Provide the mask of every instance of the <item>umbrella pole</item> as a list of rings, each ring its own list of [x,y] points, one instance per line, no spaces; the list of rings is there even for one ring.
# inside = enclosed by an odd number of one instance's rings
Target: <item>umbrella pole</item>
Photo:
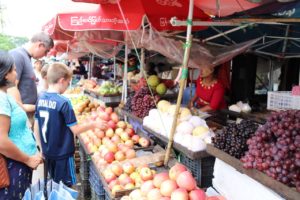
[[[192,36],[191,34],[192,28],[193,10],[194,4],[193,0],[190,0],[189,6],[189,10],[187,22],[187,29],[186,44],[184,45],[185,49],[182,69],[182,72],[179,84],[180,84],[180,87],[175,111],[175,115],[173,121],[169,140],[168,144],[164,161],[164,165],[167,166],[170,156],[172,148],[174,138],[174,134],[176,129],[178,115],[181,104],[184,88],[186,84],[188,75],[188,62],[190,53],[190,49],[192,40]]]

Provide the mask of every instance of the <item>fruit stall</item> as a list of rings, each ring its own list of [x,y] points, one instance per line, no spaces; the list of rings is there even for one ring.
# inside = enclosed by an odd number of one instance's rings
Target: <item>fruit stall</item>
[[[180,164],[186,168],[198,187],[205,189],[212,187],[229,199],[251,199],[242,196],[252,190],[257,190],[264,200],[299,199],[299,159],[299,128],[300,111],[293,110],[273,112],[263,117],[258,117],[250,113],[238,113],[234,111],[226,110],[219,113],[227,120],[221,125],[213,121],[214,117],[209,117],[183,107],[179,108],[176,130],[170,164],[164,167],[163,163],[166,147],[169,141],[169,135],[175,112],[175,106],[172,102],[164,100],[157,92],[153,93],[148,88],[140,87],[130,94],[125,105],[121,104],[117,108],[106,107],[98,101],[99,97],[85,92],[75,98],[70,97],[78,118],[83,124],[85,120],[106,120],[109,126],[108,130],[95,130],[84,133],[79,137],[81,162],[80,172],[83,180],[87,180],[89,187],[85,184],[81,185],[88,190],[92,187],[91,194],[97,199],[147,199],[167,197],[172,197],[173,192],[180,190],[179,194],[184,196],[191,195],[192,190],[182,187],[173,179],[176,183],[171,193],[166,196],[159,187],[153,185],[155,176],[162,173],[169,173],[173,166]],[[148,168],[153,179],[141,178],[141,168]],[[124,168],[129,163],[134,167],[133,171],[127,174]],[[151,191],[143,192],[145,187],[150,187]],[[232,183],[231,176],[235,177],[236,183]],[[261,198],[257,194],[254,198]],[[237,187],[239,192],[234,192]],[[230,116],[230,120],[225,118]],[[194,199],[190,197],[186,199]]]

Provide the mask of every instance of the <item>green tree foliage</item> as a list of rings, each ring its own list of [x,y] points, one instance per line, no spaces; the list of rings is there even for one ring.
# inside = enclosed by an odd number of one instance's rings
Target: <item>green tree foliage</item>
[[[28,42],[28,39],[24,37],[17,37],[9,36],[1,34],[0,35],[0,50],[5,50],[7,51],[13,49],[13,48],[21,46],[27,42]]]

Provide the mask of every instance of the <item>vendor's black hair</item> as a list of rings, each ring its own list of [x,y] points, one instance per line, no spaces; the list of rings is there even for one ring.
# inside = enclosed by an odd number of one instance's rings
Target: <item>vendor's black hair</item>
[[[6,72],[2,74],[0,74],[0,87],[6,86],[10,83],[6,80],[5,76],[12,71],[14,64],[14,60],[8,53],[4,51],[0,51],[0,67],[4,69],[4,70],[2,70]],[[4,67],[5,68],[7,69],[5,70]],[[2,71],[1,69],[0,71]]]

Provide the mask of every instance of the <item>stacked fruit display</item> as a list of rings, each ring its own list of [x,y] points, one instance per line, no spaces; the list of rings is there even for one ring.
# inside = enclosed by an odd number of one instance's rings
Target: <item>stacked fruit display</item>
[[[240,159],[245,153],[248,149],[247,140],[254,135],[254,134],[258,127],[258,124],[250,120],[243,120],[241,123],[237,124],[235,123],[229,124],[222,129],[221,131],[217,132],[216,131],[215,137],[212,138],[212,141],[215,147],[219,149],[224,151],[232,156],[237,158]]]
[[[212,133],[204,120],[197,116],[193,116],[188,108],[181,107],[179,110],[179,114],[174,139],[175,142],[190,150],[194,152],[204,150],[206,147],[206,142],[210,142],[210,139],[213,133]],[[143,126],[147,127],[157,133],[162,135],[167,138],[171,137],[170,136],[171,130],[175,114],[176,105],[171,105],[168,101],[162,100],[158,102],[157,107],[159,109],[151,109],[148,116],[143,119]]]
[[[124,196],[121,200],[206,200],[208,199],[204,191],[198,188],[197,189],[196,181],[191,174],[184,165],[178,163],[172,167],[169,171],[156,174],[152,180],[148,180],[143,183],[140,189],[133,190],[128,196]]]
[[[134,96],[130,95],[125,106],[126,111],[130,112],[130,111],[136,116],[140,118],[143,118],[148,115],[149,111],[153,108],[155,107],[155,103],[158,101],[159,97],[157,96],[152,97],[151,93],[147,87],[145,87],[141,89],[134,93]]]
[[[101,86],[99,86],[96,90],[97,93],[103,96],[113,96],[118,95],[122,93],[122,86],[119,86],[114,83],[115,82],[108,81],[106,81],[102,83]]]
[[[108,185],[108,188],[112,191],[112,195],[115,195],[117,191],[127,190],[131,190],[135,188],[139,187],[145,182],[149,180],[152,180],[156,172],[152,170],[147,166],[135,167],[132,163],[128,162],[122,163],[122,164],[118,162],[114,162],[107,168],[102,173],[105,180]]]
[[[97,129],[88,131],[80,135],[80,138],[84,144],[86,148],[89,153],[94,153],[93,156],[94,160],[97,161],[97,166],[100,167],[107,164],[111,163],[116,160],[118,161],[122,161],[126,159],[130,159],[136,157],[136,153],[134,149],[135,145],[142,147],[150,147],[150,140],[144,137],[135,134],[135,132],[131,125],[123,121],[119,121],[118,115],[115,113],[111,107],[104,108],[100,106],[97,110],[97,112],[93,112],[90,117],[85,120],[90,121],[106,121],[108,126],[107,129],[103,130]]]
[[[254,136],[247,141],[249,150],[241,160],[244,164],[244,168],[255,168],[265,173],[269,176],[291,187],[296,187],[297,191],[300,191],[300,110],[290,110],[288,111],[284,111],[272,113],[268,118],[266,124],[261,127],[256,131]]]
[[[86,114],[91,112],[96,111],[99,106],[99,104],[95,101],[93,101],[89,100],[87,96],[82,95],[82,96],[74,98],[69,98],[71,99],[71,103],[74,109],[75,113],[75,114],[79,115]]]

